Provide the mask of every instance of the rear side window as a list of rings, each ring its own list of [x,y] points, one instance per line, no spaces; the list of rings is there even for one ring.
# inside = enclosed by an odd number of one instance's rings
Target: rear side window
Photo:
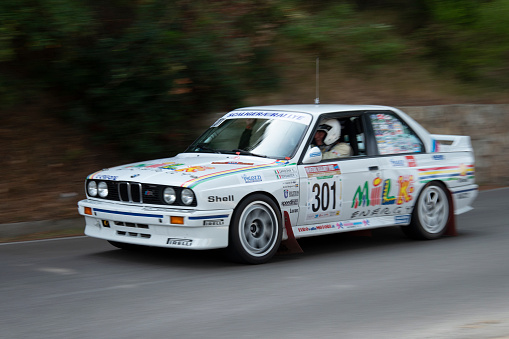
[[[381,155],[407,153],[417,153],[423,151],[423,145],[421,141],[413,131],[408,127],[404,121],[400,120],[396,115],[385,113],[370,114],[370,118],[374,132],[379,152]]]

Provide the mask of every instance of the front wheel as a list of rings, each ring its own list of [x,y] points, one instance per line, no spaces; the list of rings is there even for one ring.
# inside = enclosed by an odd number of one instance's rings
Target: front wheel
[[[417,239],[436,239],[442,236],[446,230],[450,215],[450,206],[448,196],[444,188],[440,185],[436,183],[428,183],[422,190],[419,196],[413,211],[411,225],[402,227],[403,232],[409,237]]]
[[[234,212],[229,231],[229,244],[228,249],[230,256],[233,260],[251,264],[259,264],[267,262],[276,252],[281,242],[282,234],[282,222],[278,207],[271,199],[264,195],[260,194],[256,194],[247,198],[238,205]]]

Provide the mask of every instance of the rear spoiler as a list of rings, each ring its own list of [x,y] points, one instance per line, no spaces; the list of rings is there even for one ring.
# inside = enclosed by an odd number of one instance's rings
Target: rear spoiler
[[[432,142],[432,152],[469,152],[473,151],[470,136],[445,135],[431,134]]]

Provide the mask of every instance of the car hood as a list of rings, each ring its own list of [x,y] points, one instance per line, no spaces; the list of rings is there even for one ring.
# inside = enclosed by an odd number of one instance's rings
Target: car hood
[[[104,169],[88,176],[87,179],[122,181],[130,181],[154,184],[160,184],[187,187],[192,187],[201,182],[215,179],[233,174],[238,174],[268,167],[280,167],[288,164],[288,161],[262,158],[250,156],[235,155],[192,153],[184,153],[171,158],[160,159],[130,164]]]

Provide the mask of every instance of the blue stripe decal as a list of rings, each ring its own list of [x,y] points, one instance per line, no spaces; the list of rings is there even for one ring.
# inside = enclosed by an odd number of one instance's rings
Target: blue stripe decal
[[[210,216],[194,217],[190,217],[187,219],[192,220],[200,220],[207,219],[222,218],[226,218],[230,216],[228,215],[213,215],[215,216]]]
[[[453,194],[463,193],[465,192],[476,191],[479,189],[475,188],[471,188],[473,189],[468,189],[460,191],[453,192]]]
[[[434,175],[420,176],[419,179],[422,180],[433,178],[442,178],[451,177],[455,177],[461,175],[458,173],[454,174],[454,173],[450,174],[442,174]]]
[[[102,209],[94,208],[94,211],[99,212],[114,214],[125,215],[132,216],[145,217],[158,218],[160,219],[164,217],[163,215],[147,214],[136,213],[126,212],[116,211],[106,210]]]

